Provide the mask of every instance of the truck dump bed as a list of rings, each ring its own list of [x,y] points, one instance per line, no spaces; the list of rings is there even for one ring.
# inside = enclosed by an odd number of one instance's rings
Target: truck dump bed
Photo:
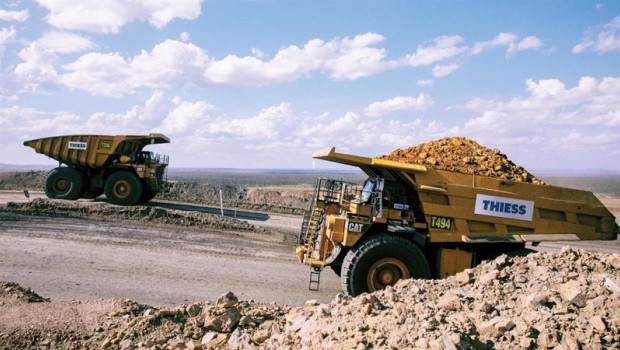
[[[31,147],[37,152],[45,155],[69,166],[76,166],[90,168],[100,168],[122,155],[139,154],[145,146],[152,144],[169,143],[170,139],[164,135],[152,133],[148,135],[73,135],[49,137],[30,140],[24,142],[24,145]]]
[[[407,184],[417,191],[426,223],[416,223],[416,227],[428,229],[429,235],[428,239],[430,243],[453,242],[481,243],[496,242],[533,242],[557,240],[616,240],[619,229],[614,217],[593,193],[581,190],[511,181],[434,169],[420,165],[409,164],[374,158],[370,158],[338,153],[332,148],[315,152],[314,158],[326,160],[358,167],[370,177],[378,177]]]

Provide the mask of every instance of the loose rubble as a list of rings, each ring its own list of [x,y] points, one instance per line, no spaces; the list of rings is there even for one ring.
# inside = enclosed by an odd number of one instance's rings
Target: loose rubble
[[[489,149],[472,140],[462,137],[449,137],[421,144],[404,149],[398,149],[387,155],[380,156],[379,158],[408,163],[424,165],[443,170],[493,177],[514,181],[544,184],[542,180],[538,179],[522,167],[515,164],[497,149]]]
[[[404,280],[385,290],[352,298],[339,294],[327,305],[310,300],[302,307],[292,307],[238,300],[232,292],[222,295],[219,300],[159,309],[125,300],[117,301],[100,317],[98,326],[80,332],[81,322],[58,337],[42,329],[30,328],[28,332],[14,332],[3,323],[4,313],[0,313],[0,348],[34,347],[66,349],[87,348],[116,349],[428,349],[620,349],[620,255],[588,252],[565,247],[558,254],[538,253],[520,257],[501,256],[443,280]],[[4,283],[0,292],[0,303],[15,296],[7,292]],[[37,304],[43,311],[47,302]]]

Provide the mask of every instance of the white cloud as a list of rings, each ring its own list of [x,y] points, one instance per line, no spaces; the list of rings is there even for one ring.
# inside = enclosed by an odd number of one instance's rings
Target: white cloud
[[[419,46],[414,54],[410,54],[405,56],[403,61],[408,65],[415,67],[419,66],[428,65],[448,59],[467,51],[467,46],[459,46],[459,44],[463,42],[463,38],[459,36],[441,36],[433,39],[434,45],[424,47]]]
[[[141,87],[163,88],[175,84],[193,84],[198,86],[219,85],[258,86],[297,79],[314,71],[328,71],[333,79],[355,79],[373,74],[392,67],[395,63],[384,61],[385,49],[368,47],[385,39],[381,36],[370,32],[350,38],[338,39],[327,42],[317,39],[310,40],[303,47],[291,46],[281,48],[271,60],[265,61],[259,57],[249,56],[241,57],[230,55],[218,60],[208,56],[204,50],[192,44],[173,40],[167,40],[155,46],[151,52],[143,51],[138,55],[130,58],[124,58],[118,53],[101,53],[91,52],[79,57],[76,61],[63,65],[57,81],[71,88],[85,90],[95,95],[120,96]],[[34,60],[31,56],[23,55],[24,62],[20,64],[19,74],[23,76],[25,71],[29,71],[30,81],[50,81],[50,79],[34,79],[37,71],[43,72],[56,71],[51,62],[58,61],[54,53],[61,48],[46,44],[53,40],[46,40],[34,44],[24,51],[44,51],[48,53],[48,60]],[[74,44],[70,47],[84,47],[91,43],[83,39],[78,46],[79,35],[65,42]]]
[[[182,32],[179,37],[180,37],[181,41],[185,42],[189,41],[190,37],[190,34],[186,32]]]
[[[77,127],[82,124],[79,116],[64,112],[42,112],[32,108],[26,108],[18,106],[11,106],[13,107],[0,108],[0,128],[4,138],[24,140],[29,138],[34,135],[59,134],[75,133]]]
[[[500,46],[504,46],[508,47],[507,52],[510,54],[518,51],[522,51],[530,49],[535,49],[540,47],[543,45],[542,40],[535,36],[528,36],[519,41],[518,36],[512,33],[506,33],[502,32],[495,36],[492,40],[475,43],[470,52],[471,55],[477,55],[487,50]]]
[[[509,46],[508,53],[512,53],[518,51],[522,51],[531,49],[535,49],[543,46],[543,45],[542,41],[538,38],[534,36],[528,36],[522,40],[517,43],[511,43]]]
[[[492,139],[508,143],[512,140],[519,140],[522,146],[531,148],[534,153],[537,147],[548,146],[550,140],[565,147],[570,147],[570,141],[578,138],[581,145],[587,144],[585,139],[589,137],[597,144],[604,143],[609,147],[616,148],[620,133],[620,77],[608,77],[598,80],[591,77],[582,77],[576,86],[569,88],[559,79],[549,79],[537,81],[527,80],[526,85],[529,96],[522,98],[516,98],[506,101],[498,101],[477,99],[469,101],[463,108],[479,113],[479,116],[470,120],[465,124],[464,132],[481,140]],[[580,130],[577,135],[573,130]]]
[[[56,83],[63,84],[72,89],[84,90],[91,94],[118,97],[141,88],[166,88],[176,85],[205,87],[217,85],[240,86],[260,86],[296,80],[318,72],[326,72],[333,80],[353,80],[373,75],[383,71],[402,67],[427,65],[460,55],[467,51],[467,47],[460,45],[463,39],[458,36],[443,36],[435,38],[433,46],[419,47],[416,52],[397,60],[386,59],[387,49],[376,46],[386,39],[382,35],[374,33],[359,34],[351,38],[335,38],[330,41],[313,39],[300,46],[294,45],[283,47],[270,59],[264,59],[268,55],[257,49],[252,49],[252,56],[229,55],[219,59],[209,56],[205,50],[193,44],[175,40],[167,40],[154,46],[150,52],[145,50],[132,57],[125,57],[117,52],[104,53],[90,52],[79,57],[74,61],[57,68],[54,64],[59,61],[57,54],[89,49],[94,45],[87,38],[63,32],[50,32],[22,52],[20,56],[24,61],[14,69],[21,81],[27,81],[34,90],[38,83]],[[436,77],[446,76],[461,66],[453,63],[444,65],[436,64],[433,73]],[[514,44],[514,51],[536,46],[534,39],[527,38]]]
[[[69,87],[87,91],[92,94],[118,97],[139,87],[150,87],[159,88],[181,81],[189,83],[200,80],[203,67],[207,65],[208,58],[203,50],[194,45],[172,40],[168,40],[152,48],[152,52],[142,52],[128,61],[116,53],[109,54],[89,53],[80,57],[75,62],[62,66],[68,72],[62,75],[61,82]]]
[[[97,0],[82,0],[77,2],[70,0],[36,0],[39,4],[50,11],[46,18],[49,24],[61,29],[72,30],[81,30],[99,33],[118,33],[121,27],[136,20],[147,20],[152,25],[158,28],[164,27],[171,21],[177,18],[190,20],[195,19],[201,14],[201,0],[161,0],[157,1],[143,0],[128,1],[118,0],[101,1]]]
[[[518,38],[515,34],[509,33],[505,33],[501,32],[490,41],[479,42],[475,43],[471,51],[471,55],[477,55],[489,49],[499,46],[507,46],[515,42]]]
[[[420,93],[418,97],[406,96],[399,96],[383,101],[372,103],[364,109],[364,115],[372,117],[377,117],[400,111],[409,110],[422,110],[430,108],[432,106],[433,102],[432,98],[426,94]]]
[[[601,27],[595,27],[584,33],[584,39],[573,47],[572,52],[575,53],[582,53],[589,49],[602,53],[616,51],[620,51],[620,16],[617,16],[611,21]]]
[[[263,59],[265,56],[264,52],[257,48],[252,48],[251,51],[254,56],[260,59]]]
[[[12,27],[8,28],[1,28],[0,31],[0,46],[4,45],[7,42],[15,38],[17,33],[15,29]]]
[[[44,34],[37,42],[41,47],[52,52],[63,53],[69,53],[78,52],[94,48],[94,44],[88,39],[76,34],[66,32],[52,31]]]
[[[424,79],[422,80],[418,80],[416,83],[417,86],[424,87],[432,86],[434,83],[434,81],[430,79]]]
[[[1,9],[0,10],[0,20],[7,21],[25,22],[28,18],[29,14],[27,10],[15,11],[9,11]]]
[[[17,81],[23,83],[26,88],[31,90],[35,90],[40,86],[55,85],[58,81],[58,75],[54,65],[58,60],[57,56],[53,51],[48,50],[35,42],[19,52],[19,57],[24,61],[16,66],[14,71]]]
[[[433,76],[438,77],[443,77],[448,75],[452,73],[460,67],[460,65],[453,63],[454,64],[444,65],[435,65],[435,66],[432,71]]]
[[[281,103],[280,105],[262,109],[258,115],[248,118],[232,119],[220,117],[206,125],[207,132],[218,134],[222,133],[245,139],[273,140],[281,136],[286,136],[281,133],[292,126],[293,118],[293,111],[291,105],[287,103]]]
[[[337,79],[353,80],[358,78],[365,77],[396,66],[396,62],[388,62],[382,61],[386,54],[386,49],[380,48],[369,47],[385,40],[384,36],[374,33],[365,33],[367,34],[357,35],[353,39],[345,38],[339,42],[332,42],[336,49],[336,54],[329,58],[325,64],[325,68],[331,71],[331,77]]]
[[[205,80],[215,84],[261,86],[271,83],[293,80],[319,70],[329,71],[332,78],[339,79],[352,80],[374,74],[395,65],[395,63],[382,61],[385,55],[385,49],[369,47],[384,40],[383,36],[373,33],[359,34],[353,38],[335,39],[329,42],[318,39],[309,40],[303,47],[290,46],[280,49],[271,61],[262,61],[260,55],[240,57],[234,55],[230,55],[219,61],[213,60],[204,73]]]

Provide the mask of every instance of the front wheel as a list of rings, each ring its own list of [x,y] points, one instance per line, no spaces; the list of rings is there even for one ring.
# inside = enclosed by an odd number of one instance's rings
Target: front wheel
[[[113,204],[122,205],[132,205],[137,203],[140,199],[142,195],[143,189],[142,183],[136,175],[127,171],[118,171],[109,176],[105,184],[105,194],[108,201]]]
[[[412,278],[425,279],[430,278],[430,269],[426,258],[420,249],[410,241],[398,236],[383,234],[379,234],[358,246],[351,249],[347,254],[343,262],[341,274],[342,289],[352,296],[383,289],[388,286],[392,286],[402,279]]]

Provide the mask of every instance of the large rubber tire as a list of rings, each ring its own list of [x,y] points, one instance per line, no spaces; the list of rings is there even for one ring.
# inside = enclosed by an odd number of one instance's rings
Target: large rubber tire
[[[45,193],[48,198],[57,199],[75,200],[79,198],[83,188],[83,178],[81,173],[79,170],[69,167],[58,167],[53,169],[47,174],[45,182]]]
[[[389,285],[393,285],[401,279],[411,278],[424,279],[430,278],[430,270],[428,262],[421,250],[412,242],[402,237],[385,234],[379,234],[371,238],[357,247],[353,247],[346,255],[343,262],[341,274],[342,289],[351,296],[382,289]]]
[[[141,181],[135,174],[127,171],[118,171],[109,176],[105,184],[105,194],[108,201],[113,204],[122,205],[132,205],[137,203],[141,198],[143,191],[143,187]]]

